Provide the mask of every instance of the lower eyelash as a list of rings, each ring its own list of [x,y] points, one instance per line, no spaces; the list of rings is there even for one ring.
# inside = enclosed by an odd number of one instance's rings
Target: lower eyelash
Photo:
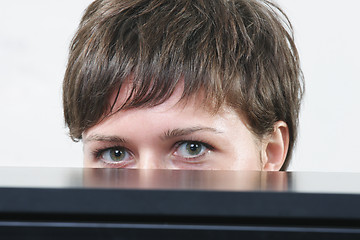
[[[111,168],[121,168],[128,165],[130,163],[112,163],[101,161],[101,164],[106,167]]]
[[[102,159],[102,155],[107,151],[113,149],[117,149],[121,148],[124,149],[130,153],[127,153],[131,155],[131,154],[128,149],[122,146],[110,146],[112,147],[108,147],[96,149],[91,152],[91,153],[95,158],[97,162],[101,164],[102,167],[109,168],[123,168],[130,164],[130,162],[129,161],[119,162],[109,162]]]

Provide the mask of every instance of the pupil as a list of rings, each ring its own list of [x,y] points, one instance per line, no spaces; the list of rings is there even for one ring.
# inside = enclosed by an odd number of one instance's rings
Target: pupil
[[[189,143],[187,146],[187,148],[188,152],[195,155],[200,153],[201,149],[200,145],[197,143]]]
[[[123,160],[124,156],[124,152],[123,151],[118,149],[115,149],[111,151],[111,157],[113,161],[119,161]]]
[[[191,144],[190,145],[190,150],[192,151],[196,151],[198,148],[199,147],[198,144],[193,143]]]
[[[115,149],[114,154],[116,157],[120,157],[122,155],[122,151],[118,150],[116,150]]]

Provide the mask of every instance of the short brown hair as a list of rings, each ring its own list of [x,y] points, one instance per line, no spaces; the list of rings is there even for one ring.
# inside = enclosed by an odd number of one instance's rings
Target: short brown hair
[[[122,108],[150,107],[161,103],[169,98],[178,82],[183,79],[185,85],[182,99],[186,99],[204,89],[207,96],[205,101],[215,109],[224,104],[233,108],[239,113],[244,114],[252,131],[260,137],[271,132],[276,121],[283,120],[288,124],[290,137],[289,152],[283,169],[287,166],[296,137],[300,104],[303,92],[303,83],[298,54],[293,38],[292,26],[284,13],[270,1],[248,0],[97,0],[87,8],[71,44],[69,59],[63,85],[63,101],[65,121],[70,130],[70,135],[73,140],[79,140],[85,130],[93,126],[110,113],[114,104],[109,103],[112,94],[120,89],[124,81],[131,76],[132,82],[132,91]]]

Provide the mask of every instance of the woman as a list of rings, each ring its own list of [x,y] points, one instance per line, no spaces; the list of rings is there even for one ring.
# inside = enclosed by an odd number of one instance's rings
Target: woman
[[[302,77],[297,50],[293,41],[291,24],[281,10],[271,2],[250,0],[209,0],[205,1],[177,0],[97,0],[90,5],[86,11],[71,45],[69,60],[63,84],[63,98],[65,121],[69,128],[71,139],[84,141],[84,167],[99,167],[173,169],[265,170],[269,171],[284,170],[288,166],[297,133],[297,125],[302,92]]]

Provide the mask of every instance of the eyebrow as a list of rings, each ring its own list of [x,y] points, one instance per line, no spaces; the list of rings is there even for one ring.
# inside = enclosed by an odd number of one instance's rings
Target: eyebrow
[[[209,127],[198,127],[182,128],[178,128],[166,131],[162,137],[160,137],[164,140],[165,140],[177,137],[189,135],[195,132],[201,131],[205,131],[212,132],[218,134],[223,132],[217,130],[217,129]],[[89,142],[93,141],[98,142],[122,143],[126,143],[129,142],[125,139],[117,136],[109,136],[94,134],[95,135],[90,135],[88,138],[84,139],[84,142]]]
[[[166,131],[164,134],[163,138],[166,140],[167,139],[183,136],[192,134],[193,133],[200,131],[204,131],[216,133],[217,134],[222,133],[222,132],[217,130],[217,129],[209,127],[204,127],[198,126],[200,127],[181,128],[178,128]]]
[[[126,143],[127,141],[123,138],[116,136],[109,136],[94,134],[95,135],[91,135],[87,138],[83,140],[86,142],[94,141],[99,142],[103,142],[120,143]]]

